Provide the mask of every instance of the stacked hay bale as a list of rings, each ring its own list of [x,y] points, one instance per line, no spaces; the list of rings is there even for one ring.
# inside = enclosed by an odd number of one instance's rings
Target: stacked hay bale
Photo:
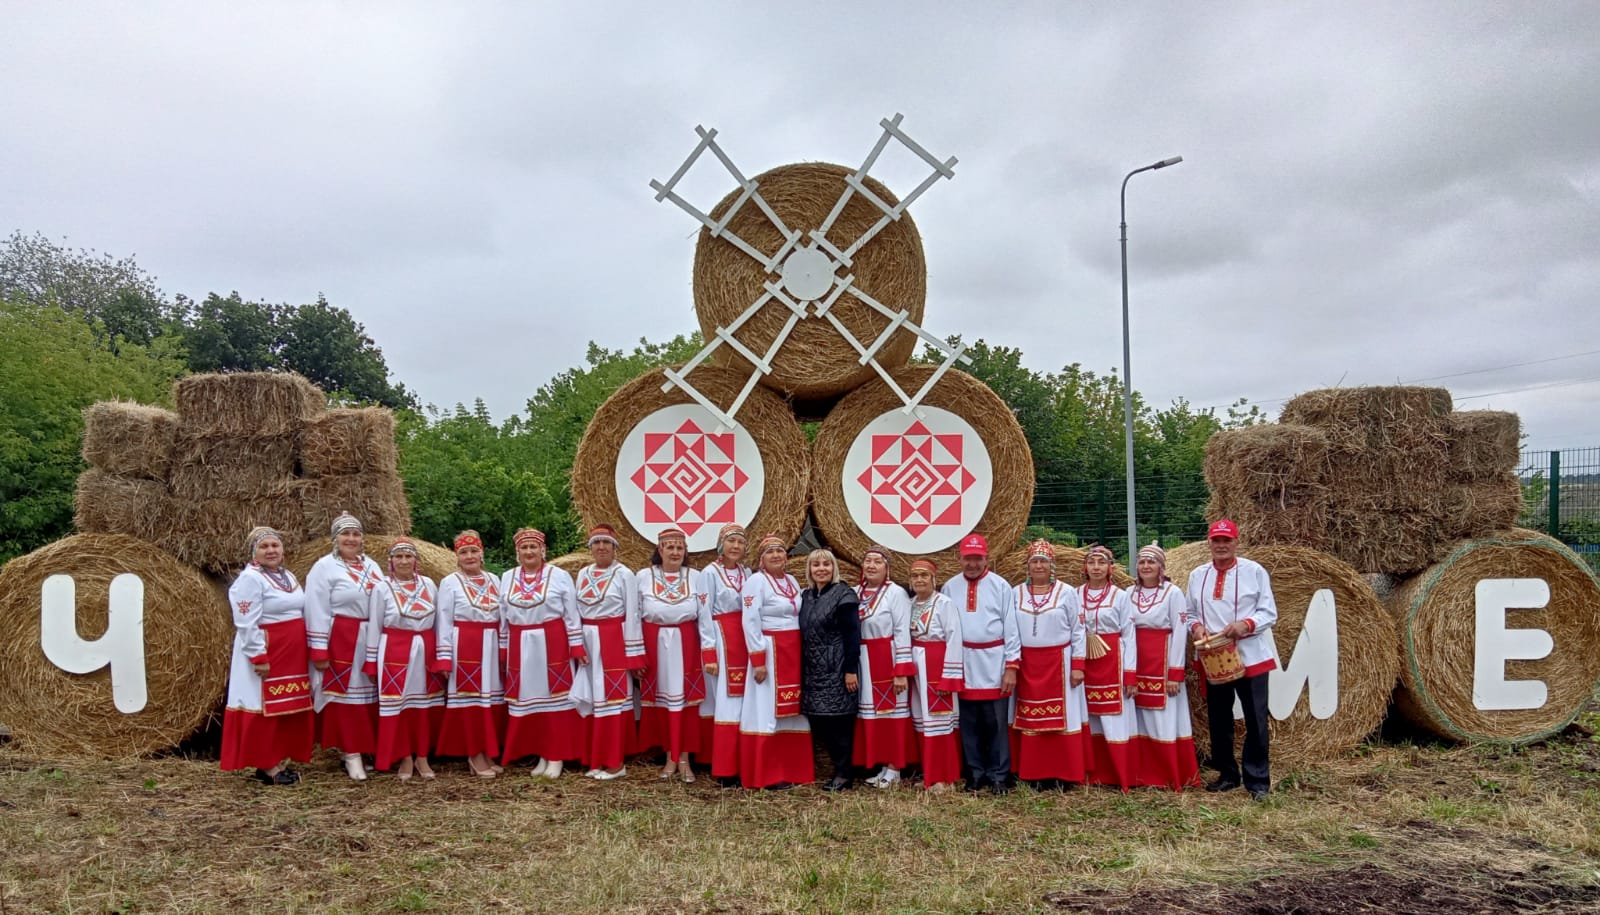
[[[101,534],[122,533],[151,541],[170,519],[172,510],[168,482],[179,421],[176,413],[157,407],[118,401],[105,401],[86,407],[82,455],[90,466],[79,478],[75,500],[75,523],[79,532]]]
[[[1446,489],[1442,504],[1442,534],[1451,541],[1472,538],[1514,526],[1523,509],[1523,492],[1516,471],[1520,457],[1520,419],[1515,413],[1497,411],[1466,411],[1451,413],[1447,419],[1447,442]]]
[[[302,480],[298,482],[302,516],[299,528],[308,533],[321,532],[343,510],[360,517],[368,530],[393,533],[409,531],[409,508],[398,467],[394,416],[387,408],[335,408],[307,418],[298,435],[298,451]]]
[[[1212,495],[1207,510],[1209,518],[1229,517],[1239,525],[1241,539],[1253,543],[1290,543],[1321,549],[1326,545],[1330,489],[1329,444],[1327,434],[1313,427],[1288,424],[1265,424],[1218,432],[1207,442],[1203,468]]]

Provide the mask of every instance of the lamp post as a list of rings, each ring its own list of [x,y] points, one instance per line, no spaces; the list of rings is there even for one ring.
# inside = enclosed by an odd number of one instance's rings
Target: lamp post
[[[1124,370],[1126,489],[1129,568],[1133,570],[1138,551],[1135,502],[1133,396],[1131,368],[1127,265],[1126,189],[1129,179],[1142,172],[1157,170],[1182,162],[1182,156],[1174,156],[1131,171],[1125,177],[1121,185],[1120,204],[1121,224],[1122,318]]]

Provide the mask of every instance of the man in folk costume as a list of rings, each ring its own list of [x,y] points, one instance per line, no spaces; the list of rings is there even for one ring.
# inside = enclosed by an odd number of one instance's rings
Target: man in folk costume
[[[575,582],[583,642],[575,656],[579,664],[573,694],[583,725],[583,760],[588,776],[602,781],[623,777],[626,773],[622,760],[633,751],[636,738],[633,696],[632,673],[644,669],[646,661],[635,579],[629,569],[616,562],[617,534],[611,524],[599,524],[590,531],[588,546],[596,561],[582,568]]]
[[[1234,755],[1234,707],[1236,698],[1243,709],[1246,728],[1242,782],[1256,801],[1265,798],[1270,789],[1268,697],[1268,673],[1278,667],[1278,656],[1271,629],[1278,616],[1268,572],[1257,563],[1236,555],[1238,528],[1232,521],[1223,518],[1212,525],[1208,533],[1212,562],[1193,570],[1188,579],[1186,624],[1199,649],[1207,680],[1206,695],[1212,764],[1219,770],[1219,778],[1206,786],[1209,791],[1228,791],[1241,785],[1241,771]]]
[[[283,537],[273,529],[259,526],[250,532],[247,546],[252,559],[229,588],[228,599],[235,628],[219,764],[225,772],[255,766],[257,780],[269,785],[291,785],[299,782],[299,774],[286,766],[288,760],[308,762],[313,748],[314,718],[310,672],[303,614],[304,592],[284,563]]]
[[[946,582],[941,591],[954,604],[961,621],[963,644],[964,684],[959,703],[959,722],[967,776],[966,791],[976,791],[988,786],[999,795],[1010,791],[1009,703],[1016,684],[1021,648],[1012,586],[988,568],[988,549],[985,537],[971,533],[958,546],[963,573]]]
[[[910,722],[909,678],[915,671],[911,651],[910,618],[911,601],[905,589],[889,581],[890,554],[886,547],[874,545],[862,557],[862,579],[858,589],[860,628],[859,668],[862,687],[858,692],[853,755],[853,763],[857,768],[881,765],[881,770],[866,783],[878,788],[888,788],[900,780],[900,770],[916,758],[914,732]]]
[[[1131,609],[1125,592],[1110,579],[1115,559],[1108,547],[1094,543],[1084,557],[1085,583],[1077,589],[1079,610],[1085,631],[1085,695],[1089,717],[1090,753],[1087,777],[1091,783],[1116,785],[1126,789],[1132,784],[1133,763],[1131,741],[1134,725],[1133,695],[1136,681],[1136,656]]]
[[[573,579],[567,571],[546,563],[546,535],[536,529],[522,528],[513,536],[518,564],[503,574],[499,583],[502,597],[501,649],[505,657],[505,686],[508,718],[501,764],[536,754],[540,758],[530,774],[552,779],[561,777],[565,759],[578,759],[582,750],[583,725],[571,695],[573,684],[573,657],[582,650],[582,634]]]
[[[744,788],[786,789],[814,779],[813,751],[809,723],[801,711],[802,646],[799,624],[800,584],[786,572],[787,546],[777,534],[768,534],[758,544],[759,568],[745,583],[741,593],[744,635],[750,669],[741,706],[740,743],[740,778]]]
[[[744,633],[741,592],[752,571],[742,563],[747,549],[747,536],[743,527],[729,523],[719,531],[717,558],[702,571],[695,589],[702,667],[707,678],[706,699],[701,705],[701,720],[713,722],[709,730],[702,726],[700,753],[710,752],[712,773],[723,787],[734,787],[739,781],[739,725],[749,669],[748,650]]]
[[[910,710],[917,739],[917,755],[921,760],[924,787],[933,792],[949,791],[960,775],[960,742],[956,733],[958,695],[964,688],[964,678],[961,619],[949,598],[935,590],[938,567],[932,559],[918,558],[912,562],[910,577],[912,596],[909,623],[914,671],[910,687]]]
[[[363,529],[360,520],[343,512],[331,523],[332,552],[316,560],[305,581],[305,617],[310,658],[317,673],[312,678],[317,719],[318,741],[324,747],[340,749],[348,776],[357,782],[367,779],[361,755],[377,753],[377,683],[363,671],[369,648],[379,633],[369,625],[373,592],[385,580],[382,568],[363,553]]]
[[[664,779],[678,775],[685,784],[695,782],[690,755],[701,752],[699,706],[706,694],[698,625],[698,602],[694,593],[695,575],[684,565],[687,555],[686,533],[677,527],[668,527],[659,532],[651,566],[635,574],[647,664],[640,685],[642,709],[639,730],[638,750],[661,746],[667,755],[660,777]]]
[[[439,660],[448,664],[446,704],[436,748],[440,755],[466,757],[470,768],[478,777],[493,777],[503,769],[492,761],[499,753],[500,716],[505,708],[498,649],[502,607],[498,580],[484,571],[482,541],[476,530],[460,532],[454,542],[458,570],[440,582],[436,610],[436,637]]]
[[[1185,680],[1186,649],[1184,617],[1188,601],[1165,575],[1165,552],[1156,542],[1139,549],[1136,581],[1128,593],[1136,641],[1136,671],[1134,755],[1134,785],[1180,789],[1200,785]]]
[[[379,771],[396,767],[399,780],[408,780],[415,774],[428,781],[435,777],[428,760],[445,702],[442,681],[434,674],[448,674],[449,668],[437,660],[436,633],[436,610],[437,584],[418,571],[418,554],[414,542],[402,536],[394,541],[387,554],[388,573],[382,585],[375,589],[369,626],[379,637],[369,640],[365,672],[378,683],[379,709],[378,740],[375,763]]]
[[[1075,589],[1056,579],[1054,546],[1041,538],[1027,546],[1028,579],[1014,589],[1021,650],[1012,732],[1014,768],[1018,777],[1048,789],[1085,781],[1087,750],[1084,631]]]

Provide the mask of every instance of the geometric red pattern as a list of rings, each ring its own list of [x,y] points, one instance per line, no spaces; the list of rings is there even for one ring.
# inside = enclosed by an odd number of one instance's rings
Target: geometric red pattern
[[[686,419],[673,433],[644,433],[644,461],[627,477],[644,495],[644,524],[676,524],[691,538],[702,526],[734,523],[736,494],[749,482],[749,477],[736,463],[736,435],[732,432],[708,433],[694,419]]]
[[[870,445],[870,464],[854,481],[870,495],[871,524],[900,525],[911,537],[918,537],[930,527],[962,524],[962,498],[977,480],[963,465],[964,436],[960,434],[935,434],[918,419],[900,434],[872,434]]]

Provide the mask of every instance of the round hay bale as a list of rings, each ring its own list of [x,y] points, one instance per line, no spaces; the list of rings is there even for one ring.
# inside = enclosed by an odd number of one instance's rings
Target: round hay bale
[[[578,551],[548,560],[549,564],[553,565],[575,576],[581,569],[595,561],[592,553],[586,551]]]
[[[1282,545],[1243,548],[1239,554],[1260,563],[1269,573],[1279,616],[1273,630],[1281,665],[1294,666],[1297,651],[1318,651],[1320,646],[1299,642],[1308,614],[1321,590],[1332,592],[1337,637],[1337,707],[1329,717],[1319,719],[1312,714],[1308,689],[1302,688],[1291,712],[1284,718],[1269,716],[1272,764],[1280,773],[1300,766],[1319,763],[1351,751],[1382,724],[1400,668],[1396,627],[1378,600],[1369,582],[1345,562],[1319,551]],[[1202,542],[1184,545],[1168,552],[1168,573],[1176,586],[1185,587],[1193,570],[1210,561],[1209,544]],[[1210,753],[1204,682],[1191,671],[1189,685],[1195,743],[1202,755]],[[1281,669],[1269,675],[1269,696],[1289,689],[1289,676]],[[1236,742],[1241,746],[1245,729],[1242,720],[1236,723]]]
[[[1532,531],[1511,529],[1459,544],[1442,562],[1402,582],[1386,604],[1399,627],[1402,653],[1401,686],[1395,695],[1397,711],[1408,720],[1440,736],[1465,741],[1533,742],[1561,730],[1576,717],[1600,680],[1600,581],[1581,559],[1556,540]],[[1534,709],[1480,709],[1483,696],[1475,674],[1477,586],[1486,579],[1539,579],[1549,587],[1547,606],[1506,613],[1506,629],[1543,629],[1551,635],[1554,648],[1542,659],[1505,661],[1505,680],[1542,680],[1548,692],[1544,704]]]
[[[572,495],[586,529],[602,522],[615,526],[619,536],[618,561],[635,570],[649,563],[656,531],[673,522],[689,535],[689,564],[698,569],[714,557],[717,531],[728,521],[744,524],[753,540],[772,532],[793,543],[805,523],[811,462],[806,436],[781,397],[759,386],[753,389],[736,416],[742,428],[718,433],[716,420],[676,386],[663,393],[664,369],[655,369],[620,388],[594,414],[576,453],[571,474]],[[695,372],[693,383],[701,394],[725,411],[744,388],[746,376],[729,369],[706,365]]]
[[[935,559],[943,570],[960,568],[955,546],[966,533],[981,532],[996,552],[1018,542],[1027,525],[1035,484],[1034,466],[1027,440],[1008,405],[980,380],[952,368],[924,398],[925,420],[904,414],[902,401],[882,379],[875,379],[847,395],[820,425],[813,448],[812,501],[814,526],[837,555],[857,563],[876,539],[896,553],[891,574],[896,581],[908,581],[910,560],[923,555]],[[890,373],[903,391],[917,392],[936,369],[931,365],[913,365]]]
[[[421,574],[433,579],[436,583],[457,570],[455,554],[450,550],[427,541],[415,540]],[[325,536],[319,541],[310,541],[290,551],[286,558],[286,564],[302,584],[316,561],[332,552],[333,548],[331,537]],[[398,536],[381,534],[364,534],[364,552],[383,567],[387,568],[387,552]]]
[[[196,732],[217,714],[226,688],[234,630],[223,586],[147,542],[123,535],[82,534],[68,537],[7,563],[0,575],[0,718],[10,726],[19,745],[39,755],[141,756],[173,747]],[[122,573],[136,574],[144,583],[143,628],[147,697],[145,709],[128,715],[117,710],[113,702],[109,669],[81,675],[66,673],[48,660],[41,649],[41,586],[50,575],[70,575],[75,583],[77,633],[93,639],[105,632],[109,613],[108,587]]]
[[[805,400],[844,394],[875,376],[872,366],[860,364],[857,351],[828,320],[810,315],[799,321],[772,361],[772,370],[761,382]],[[926,292],[926,268],[920,236],[909,214],[903,214],[868,241],[836,275],[855,277],[853,285],[894,312],[906,311],[911,321],[922,324]],[[761,264],[726,239],[713,237],[703,228],[694,254],[693,283],[697,315],[704,338],[713,340],[719,328],[729,327],[764,294],[766,282],[781,282],[779,274],[768,273]],[[808,233],[820,228],[848,187],[844,179],[856,170],[823,162],[780,166],[755,177],[761,196],[790,230],[803,233],[802,248],[809,244]],[[853,195],[828,230],[827,239],[845,250],[884,216],[880,209],[858,193]],[[751,351],[764,355],[793,312],[777,301],[769,301],[733,333]],[[759,206],[746,202],[727,225],[729,230],[759,251],[769,254],[778,251],[785,241]],[[864,345],[871,345],[890,321],[852,295],[843,295],[829,310]],[[889,370],[905,365],[916,350],[918,337],[904,330],[896,332],[875,356]],[[729,345],[716,350],[717,361],[748,376],[754,367]],[[868,176],[863,184],[891,207],[899,202],[882,184]],[[722,199],[710,214],[719,221],[743,191],[735,189]]]
[[[810,584],[807,553],[790,557],[786,565],[787,573],[795,577],[803,588]],[[841,581],[854,586],[859,584],[861,580],[861,570],[859,565],[835,554]]]
[[[179,421],[177,414],[158,407],[119,401],[101,401],[85,409],[82,457],[94,467],[113,475],[159,481],[165,481],[169,472],[176,433]]]
[[[396,474],[398,465],[395,418],[390,410],[378,407],[336,408],[307,419],[300,433],[298,449],[301,469],[305,476],[317,477],[375,472]]]
[[[1056,565],[1056,577],[1074,588],[1084,584],[1083,560],[1088,551],[1084,548],[1060,544],[1052,544]],[[1019,547],[1004,552],[991,562],[991,569],[1013,585],[1022,583],[1027,577],[1026,547]],[[1117,586],[1125,588],[1131,586],[1133,580],[1124,566],[1119,563],[1112,566],[1112,580]]]

